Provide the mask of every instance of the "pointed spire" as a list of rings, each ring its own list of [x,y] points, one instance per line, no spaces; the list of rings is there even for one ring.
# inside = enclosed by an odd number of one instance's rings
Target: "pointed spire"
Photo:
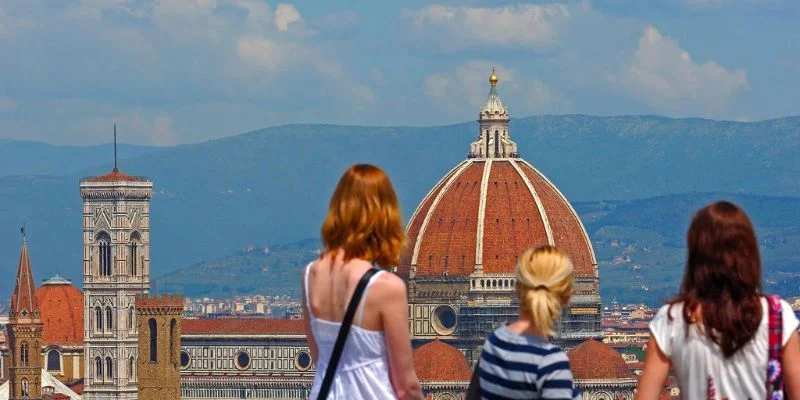
[[[113,126],[114,138],[114,165],[113,172],[118,172],[117,157],[117,140],[116,125],[115,122]]]
[[[38,313],[38,308],[36,303],[35,290],[35,282],[31,270],[29,257],[27,248],[27,244],[24,238],[24,228],[22,228],[23,238],[22,248],[19,260],[15,286],[11,302],[11,316],[20,316],[25,311],[29,315]]]

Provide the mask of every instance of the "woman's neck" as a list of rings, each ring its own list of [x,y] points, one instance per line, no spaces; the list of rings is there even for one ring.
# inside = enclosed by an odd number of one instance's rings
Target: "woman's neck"
[[[549,337],[538,330],[530,317],[520,312],[519,319],[507,325],[507,328],[513,332],[518,334],[522,334],[539,337],[541,339],[545,341],[549,341]]]

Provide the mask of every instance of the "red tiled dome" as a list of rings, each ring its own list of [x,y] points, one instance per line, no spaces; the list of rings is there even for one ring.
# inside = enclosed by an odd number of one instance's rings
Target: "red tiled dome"
[[[569,352],[568,356],[573,375],[576,380],[619,379],[632,379],[633,375],[630,369],[623,359],[621,354],[612,349],[611,347],[603,343],[591,339],[582,343]]]
[[[461,352],[454,347],[441,341],[438,338],[421,346],[413,352],[413,360],[416,373],[421,382],[467,382],[471,380],[472,370],[469,364]]]
[[[560,247],[571,256],[577,276],[594,276],[595,258],[588,236],[577,214],[567,200],[553,184],[529,163],[519,158],[467,159],[442,178],[419,205],[408,225],[409,247],[398,268],[398,274],[407,278],[413,269],[417,277],[452,276],[469,276],[479,264],[485,273],[509,273],[514,270],[516,258],[529,247],[550,244]]]
[[[36,299],[41,312],[42,332],[42,342],[47,345],[64,345],[79,346],[83,344],[84,334],[83,293],[68,281],[60,278],[54,278],[47,281],[36,290]]]

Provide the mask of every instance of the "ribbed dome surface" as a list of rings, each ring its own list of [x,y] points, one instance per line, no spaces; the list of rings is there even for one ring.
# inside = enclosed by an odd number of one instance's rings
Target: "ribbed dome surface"
[[[590,339],[582,343],[569,352],[568,356],[573,375],[576,380],[623,379],[629,379],[633,378],[632,372],[623,359],[621,354],[617,352],[606,344]]]
[[[512,273],[518,257],[529,247],[550,244],[560,247],[571,256],[578,276],[593,276],[596,262],[588,236],[576,213],[567,200],[553,184],[530,164],[519,158],[467,159],[443,177],[433,188],[417,208],[408,225],[409,247],[396,272],[407,278],[412,270],[416,277],[453,276],[467,276],[480,266],[484,273]]]
[[[57,283],[45,284],[36,289],[36,299],[41,312],[42,332],[42,341],[47,345],[69,345],[78,346],[83,344],[84,334],[83,302],[84,298],[82,292],[67,281]]]
[[[416,373],[420,381],[427,382],[470,382],[472,371],[469,364],[461,352],[454,347],[441,341],[438,338],[421,346],[413,352],[413,360]]]

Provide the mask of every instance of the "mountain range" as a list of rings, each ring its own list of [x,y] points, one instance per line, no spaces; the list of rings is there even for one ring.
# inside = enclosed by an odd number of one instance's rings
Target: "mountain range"
[[[250,244],[281,245],[316,236],[331,192],[341,172],[354,162],[373,162],[385,168],[394,182],[406,218],[428,190],[445,172],[465,158],[469,143],[478,135],[476,122],[436,127],[365,127],[310,124],[279,126],[206,142],[172,147],[120,146],[120,169],[125,173],[152,177],[155,189],[152,202],[151,255],[153,276],[162,276],[187,266],[233,254]],[[751,193],[767,196],[800,197],[800,116],[750,123],[696,119],[675,119],[653,116],[605,117],[568,115],[512,119],[510,131],[523,156],[552,180],[572,202],[627,201],[679,193],[702,192]],[[110,146],[66,147],[8,141],[0,142],[0,163],[0,240],[1,264],[4,278],[11,283],[19,250],[18,226],[28,224],[30,254],[37,280],[57,273],[81,281],[81,223],[78,184],[80,177],[110,172],[114,158]],[[12,284],[0,286],[0,298],[8,297]],[[638,216],[637,224],[649,224],[646,214]]]

